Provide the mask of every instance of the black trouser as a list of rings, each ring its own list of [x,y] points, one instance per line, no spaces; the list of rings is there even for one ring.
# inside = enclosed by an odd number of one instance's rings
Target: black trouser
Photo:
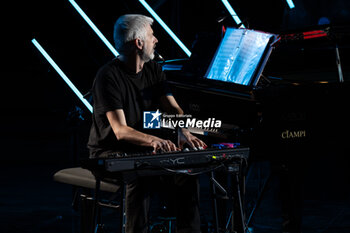
[[[199,185],[198,178],[194,176],[178,175],[165,177],[166,184],[171,180],[174,184],[176,219],[176,233],[200,233],[199,195]],[[126,185],[126,233],[147,233],[148,225],[148,215],[150,204],[150,194],[156,185],[164,185],[164,179],[162,183],[159,177],[140,177]]]

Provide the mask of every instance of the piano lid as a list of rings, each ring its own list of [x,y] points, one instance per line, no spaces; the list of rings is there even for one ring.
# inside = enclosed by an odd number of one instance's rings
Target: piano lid
[[[339,82],[340,78],[339,76],[341,72],[345,82],[350,80],[350,28],[349,26],[340,26],[323,25],[319,26],[309,27],[298,30],[288,31],[280,34],[281,39],[276,48],[270,57],[268,64],[266,66],[264,74],[268,76],[277,77],[285,81],[298,83],[309,82],[319,82],[323,83],[330,82]]]

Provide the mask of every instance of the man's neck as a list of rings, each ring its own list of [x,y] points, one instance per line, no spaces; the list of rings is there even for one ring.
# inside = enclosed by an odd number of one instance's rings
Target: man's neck
[[[143,66],[145,62],[140,58],[141,57],[137,55],[131,56],[121,55],[117,58],[124,63],[129,70],[137,74],[138,73],[143,69]]]

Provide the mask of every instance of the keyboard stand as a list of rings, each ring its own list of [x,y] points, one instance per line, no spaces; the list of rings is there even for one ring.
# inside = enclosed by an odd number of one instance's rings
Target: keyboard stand
[[[101,178],[109,177],[112,173],[114,178],[118,176],[118,181],[122,184],[121,213],[121,232],[125,233],[125,194],[126,184],[129,179],[135,176],[143,176],[166,175],[174,175],[176,171],[181,172],[182,175],[187,173],[183,171],[191,171],[192,174],[198,174],[210,173],[211,191],[213,199],[213,214],[215,230],[215,233],[219,233],[217,200],[218,198],[217,189],[226,194],[227,200],[231,201],[231,213],[228,219],[225,232],[232,233],[245,233],[245,222],[241,189],[244,191],[244,182],[241,178],[243,173],[242,171],[245,165],[244,163],[245,159],[241,159],[233,163],[218,165],[210,167],[191,169],[182,169],[169,171],[153,172],[148,169],[140,169],[133,171],[129,171],[107,172],[107,177],[105,173],[93,172],[96,178],[95,197],[93,216],[95,229],[93,233],[100,233],[99,229],[102,225],[100,220],[99,205],[99,194]],[[230,186],[231,187],[228,192],[215,180],[215,169],[223,168],[231,181]]]
[[[215,233],[220,233],[218,217],[217,199],[219,198],[227,200],[231,202],[231,212],[227,221],[227,223],[223,232],[236,233],[244,233],[246,232],[244,212],[243,203],[241,192],[241,186],[244,193],[244,182],[240,179],[242,172],[242,165],[237,163],[234,164],[229,164],[225,166],[227,173],[231,182],[231,187],[229,191],[225,190],[225,189],[215,178],[215,172],[213,171],[210,173],[211,191],[213,198],[213,214]],[[218,194],[217,189],[222,194],[220,195]]]

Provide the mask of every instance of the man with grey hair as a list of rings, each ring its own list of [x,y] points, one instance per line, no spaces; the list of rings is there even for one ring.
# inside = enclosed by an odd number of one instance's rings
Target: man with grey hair
[[[91,158],[107,156],[112,153],[119,152],[130,153],[144,151],[149,148],[156,152],[160,151],[165,152],[178,151],[185,143],[193,148],[206,147],[205,143],[183,128],[178,130],[178,146],[171,141],[155,135],[155,130],[143,129],[143,112],[161,110],[170,114],[183,114],[183,111],[176,101],[167,85],[165,75],[160,65],[153,61],[157,39],[153,34],[152,25],[153,19],[144,15],[122,15],[116,22],[114,29],[114,38],[116,47],[121,55],[101,68],[98,72],[92,88],[94,112],[88,145]],[[200,233],[200,227],[198,181],[196,177],[178,175],[171,178],[175,188],[176,215],[177,233]],[[148,213],[150,201],[149,193],[155,186],[160,177],[139,177],[126,185],[126,233],[147,233]],[[161,179],[169,181],[169,177]]]
[[[130,14],[131,15],[125,15],[120,17],[115,24],[114,29],[114,39],[115,45],[117,50],[122,54],[130,53],[132,50],[132,41],[138,38],[143,42],[146,38],[147,34],[147,30],[153,23],[153,19],[147,16]],[[145,57],[144,59],[146,62],[154,58],[154,52],[149,53],[144,55],[148,55],[151,57]],[[157,41],[153,42],[155,43],[159,42],[154,38]]]

